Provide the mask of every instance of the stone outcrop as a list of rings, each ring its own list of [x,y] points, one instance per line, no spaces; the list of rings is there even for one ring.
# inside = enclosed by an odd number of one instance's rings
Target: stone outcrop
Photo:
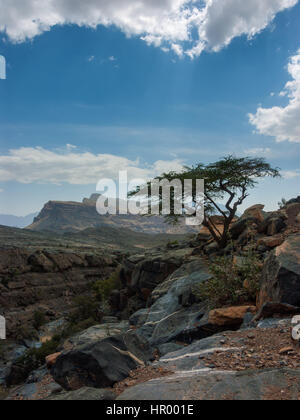
[[[262,306],[265,302],[284,303],[296,306],[300,306],[300,235],[292,235],[280,246],[275,249],[268,257],[264,264],[261,283],[261,289],[259,297],[259,306]]]
[[[102,225],[117,228],[126,228],[134,231],[148,233],[182,233],[193,232],[193,229],[188,229],[184,223],[177,227],[173,227],[165,223],[163,216],[144,217],[139,215],[116,215],[110,214],[102,216],[97,213],[96,206],[96,195],[92,195],[91,199],[84,199],[82,203],[78,202],[69,202],[49,201],[27,229],[35,231],[70,232],[82,231],[89,228],[96,228]]]
[[[206,312],[206,305],[197,302],[194,292],[194,287],[210,278],[206,264],[200,259],[195,259],[188,262],[172,274],[152,292],[151,299],[153,303],[149,309],[143,324],[137,331],[137,333],[147,338],[153,346],[166,343],[183,337],[186,331],[191,331],[202,318]]]
[[[99,255],[77,254],[62,252],[36,251],[32,252],[25,249],[9,248],[0,250],[0,311],[6,317],[8,337],[13,337],[19,329],[26,329],[32,326],[35,311],[42,312],[48,320],[57,318],[68,313],[73,304],[73,300],[75,296],[89,293],[91,282],[107,277],[115,268],[116,262],[111,258],[106,258]]]
[[[122,285],[122,289],[112,293],[111,300],[111,305],[115,314],[122,314],[122,318],[128,318],[137,311],[146,307],[148,301],[151,301],[151,294],[153,290],[163,282],[171,274],[179,268],[190,255],[192,251],[191,247],[190,248],[176,249],[161,251],[154,251],[144,254],[132,256],[125,260],[120,274],[120,278]]]
[[[170,399],[175,400],[245,400],[252,401],[280,399],[283,397],[280,393],[282,389],[288,389],[288,399],[298,401],[300,389],[300,370],[285,369],[275,370],[270,369],[263,371],[228,372],[203,370],[202,372],[196,371],[177,373],[169,377],[165,377],[153,380],[136,386],[125,391],[117,400],[130,400],[134,401],[149,400],[165,401]]]
[[[268,319],[254,329],[244,331],[230,332],[195,341],[190,345],[165,355],[153,365],[170,373],[134,386],[124,391],[116,400],[167,400],[170,396],[174,400],[272,400],[276,399],[293,400],[298,400],[300,393],[300,379],[299,348],[291,344],[290,330],[291,320]]]
[[[97,343],[98,342],[109,337],[119,335],[125,333],[129,330],[129,325],[128,321],[123,321],[119,323],[115,322],[107,323],[102,324],[93,326],[86,330],[66,340],[63,345],[63,350],[71,350],[79,347]]]
[[[112,337],[84,346],[80,346],[71,351],[65,352],[58,358],[51,371],[55,381],[67,390],[76,390],[85,386],[97,388],[104,388],[109,387],[129,376],[130,371],[142,365],[153,357],[147,342],[133,332]]]
[[[221,327],[229,326],[233,327],[236,326],[240,326],[243,322],[244,318],[247,313],[255,314],[257,312],[257,308],[254,306],[238,306],[234,307],[224,308],[213,310],[209,314],[208,323]]]

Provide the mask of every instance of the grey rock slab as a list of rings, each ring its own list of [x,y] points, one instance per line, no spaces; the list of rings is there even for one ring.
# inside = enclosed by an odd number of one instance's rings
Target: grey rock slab
[[[84,387],[78,390],[69,392],[61,393],[57,395],[47,398],[47,400],[64,401],[104,401],[115,400],[116,396],[111,390],[103,389],[99,389]]]
[[[275,370],[270,369],[259,371],[247,371],[242,373],[202,370],[187,372],[180,372],[168,377],[164,377],[152,380],[138,385],[127,390],[116,399],[119,400],[156,400],[158,401],[169,400],[251,400],[249,401],[260,400],[281,399],[281,391],[286,392],[287,399],[292,400],[299,400],[300,385],[300,370],[283,369]]]

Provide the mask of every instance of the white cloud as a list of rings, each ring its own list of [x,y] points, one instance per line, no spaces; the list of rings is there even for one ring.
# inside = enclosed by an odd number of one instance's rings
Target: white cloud
[[[269,156],[271,153],[272,152],[270,148],[251,148],[253,149],[248,149],[243,152],[247,155],[254,156],[261,156],[259,157]]]
[[[88,62],[93,62],[95,60],[95,56],[93,55],[88,58]]]
[[[278,12],[294,6],[299,0],[168,0],[130,0],[130,2],[122,0],[26,0],[0,0],[0,31],[5,31],[10,39],[16,42],[21,42],[27,39],[31,39],[56,25],[73,24],[95,28],[99,25],[109,26],[113,24],[129,36],[138,36],[149,44],[159,47],[174,49],[174,45],[182,47],[184,52],[192,58],[200,55],[203,50],[218,51],[230,43],[233,38],[245,35],[250,38],[263,30],[271,23]],[[181,51],[175,46],[175,53]]]
[[[300,177],[300,169],[295,169],[297,170],[290,170],[282,171],[282,174],[285,179],[293,179],[299,177]]]
[[[249,114],[250,123],[255,126],[259,133],[265,135],[275,137],[277,142],[287,141],[299,143],[300,141],[300,48],[296,55],[291,57],[288,66],[288,71],[293,79],[285,85],[285,87],[280,96],[287,96],[289,101],[288,105],[281,107],[277,106],[270,108],[264,108],[260,106],[257,110],[256,114]]]
[[[29,148],[22,148],[10,150],[7,155],[0,155],[0,182],[14,181],[25,184],[36,183],[59,184],[66,183],[76,185],[81,185],[96,184],[100,178],[108,178],[117,179],[119,170],[127,170],[129,179],[140,178],[149,179],[160,174],[165,171],[173,170],[178,171],[183,168],[181,161],[177,159],[170,161],[158,161],[151,165],[140,164],[138,160],[134,161],[128,159],[124,157],[107,154],[95,154],[88,152],[81,152],[75,151],[73,145],[67,145],[66,148],[53,151],[45,149],[41,147]]]
[[[171,48],[174,52],[174,53],[180,57],[183,57],[184,53],[182,46],[178,44],[173,44],[172,43]]]
[[[0,188],[0,193],[4,192],[4,190]]]

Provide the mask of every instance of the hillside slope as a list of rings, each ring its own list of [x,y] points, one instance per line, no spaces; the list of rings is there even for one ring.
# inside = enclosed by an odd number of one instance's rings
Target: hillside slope
[[[22,247],[33,250],[40,249],[55,250],[92,251],[99,248],[104,254],[110,254],[111,251],[136,252],[141,248],[150,248],[165,245],[169,242],[181,241],[189,238],[189,235],[163,234],[150,234],[134,231],[124,228],[118,228],[104,225],[98,228],[90,228],[76,232],[62,232],[60,233],[47,231],[37,232],[26,229],[20,229],[3,226],[0,226],[0,246],[5,247]]]
[[[101,226],[108,226],[116,228],[126,228],[137,232],[150,233],[186,233],[192,230],[184,225],[174,227],[166,224],[163,217],[156,216],[150,217],[146,216],[124,215],[108,215],[102,216],[97,213],[95,195],[92,195],[93,199],[84,199],[82,203],[76,202],[67,202],[51,201],[47,203],[28,229],[35,231],[72,232],[81,231],[90,228],[98,228]]]

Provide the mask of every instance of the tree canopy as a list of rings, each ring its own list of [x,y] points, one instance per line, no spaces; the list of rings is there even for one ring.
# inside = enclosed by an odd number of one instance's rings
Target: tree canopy
[[[185,167],[183,171],[178,173],[174,172],[165,173],[154,179],[158,181],[167,180],[170,182],[176,180],[180,180],[183,186],[182,197],[184,201],[186,194],[184,190],[184,180],[193,180],[192,194],[191,198],[194,208],[198,205],[199,198],[197,195],[196,180],[205,180],[204,199],[204,208],[205,212],[203,225],[207,227],[220,248],[224,248],[227,244],[229,239],[229,229],[237,213],[238,208],[249,195],[249,191],[254,188],[260,179],[267,177],[280,177],[280,172],[279,168],[272,168],[270,164],[263,158],[237,157],[229,155],[216,162],[207,165],[200,163],[191,167]],[[169,222],[177,222],[179,218],[178,214],[175,214],[175,198],[174,189],[171,192],[171,199],[170,214],[166,216]],[[212,216],[218,214],[223,216],[223,229],[218,229]],[[151,200],[155,200],[161,204],[162,200],[161,190],[157,196],[151,195]],[[141,191],[146,186],[141,186],[129,194],[132,196]],[[146,187],[151,188],[151,182],[149,182]],[[187,216],[183,211],[182,216]],[[219,204],[224,202],[224,206]]]

